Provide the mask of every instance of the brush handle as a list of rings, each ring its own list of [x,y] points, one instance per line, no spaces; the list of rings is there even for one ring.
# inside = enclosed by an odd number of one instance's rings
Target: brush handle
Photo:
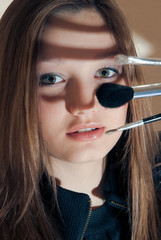
[[[132,87],[133,91],[134,91],[134,95],[133,97],[134,99],[148,97],[157,96],[161,95],[161,83],[157,83],[155,84],[144,85],[136,86]]]
[[[161,66],[161,59],[158,59],[154,58],[156,59],[150,58],[141,58],[133,56],[128,56],[128,64],[139,65],[156,65]]]
[[[153,122],[160,121],[161,119],[161,112],[160,114],[154,115],[150,117],[143,119],[144,124],[152,123]]]
[[[159,114],[151,116],[152,117],[145,118],[139,121],[135,122],[129,123],[115,130],[117,131],[121,131],[128,130],[134,128],[150,123],[154,122],[159,121],[161,120],[161,113],[159,113]]]
[[[107,134],[111,134],[118,131],[123,131],[138,127],[146,124],[154,122],[159,121],[161,120],[161,113],[159,113],[159,114],[151,116],[152,117],[145,118],[139,121],[135,122],[129,123],[123,126],[116,129],[112,129],[108,131],[104,132]]]
[[[134,56],[128,56],[121,54],[119,54],[115,56],[115,60],[116,64],[121,65],[146,65],[157,66],[161,66],[161,58],[142,58]]]
[[[142,120],[139,121],[130,123],[129,123],[117,129],[114,130],[116,131],[123,131],[138,127],[144,125],[144,121]]]

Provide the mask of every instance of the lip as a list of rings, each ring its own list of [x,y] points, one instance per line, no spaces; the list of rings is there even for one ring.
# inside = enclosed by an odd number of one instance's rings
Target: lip
[[[101,137],[103,134],[105,130],[105,127],[99,124],[92,123],[90,124],[85,124],[77,125],[73,127],[70,129],[69,130],[66,134],[68,136],[74,140],[83,141],[88,141],[95,140]],[[86,129],[88,128],[96,128],[96,130],[89,131],[83,132],[76,132],[82,129]]]

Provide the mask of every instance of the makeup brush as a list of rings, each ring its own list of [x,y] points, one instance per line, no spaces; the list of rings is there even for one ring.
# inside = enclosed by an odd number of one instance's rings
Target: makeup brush
[[[141,58],[134,56],[128,56],[121,54],[119,54],[115,56],[115,61],[117,65],[130,65],[128,64],[133,65],[154,65],[152,66],[156,65],[161,66],[161,59],[159,58]]]
[[[139,121],[133,122],[134,123],[129,123],[125,125],[115,129],[110,130],[105,132],[107,134],[111,134],[118,131],[123,131],[138,127],[143,125],[158,121],[160,121],[161,119],[161,113],[159,113],[159,114],[151,116],[152,117],[145,118]]]
[[[98,100],[102,106],[110,108],[113,108],[121,106],[128,102],[132,99],[142,98],[147,97],[157,96],[161,95],[161,83],[152,84],[136,86],[130,87],[122,85],[120,85],[112,83],[104,83],[97,89],[96,94]]]

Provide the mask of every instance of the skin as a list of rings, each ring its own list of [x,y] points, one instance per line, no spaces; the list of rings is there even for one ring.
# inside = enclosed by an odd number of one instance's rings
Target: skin
[[[45,85],[39,87],[39,116],[42,128],[44,138],[53,166],[51,172],[57,179],[59,184],[63,187],[74,191],[87,193],[91,198],[94,207],[102,204],[104,200],[103,193],[103,176],[105,165],[104,158],[117,142],[121,136],[120,132],[109,135],[104,134],[105,131],[124,125],[126,121],[127,104],[118,108],[111,109],[102,107],[99,103],[95,95],[97,89],[102,83],[111,82],[126,85],[121,72],[118,76],[114,71],[109,72],[114,76],[107,78],[100,77],[99,69],[107,67],[114,67],[113,58],[118,51],[113,35],[109,32],[102,17],[95,10],[82,10],[79,14],[67,12],[59,13],[59,15],[52,17],[44,28],[42,35],[37,63],[37,74],[39,78],[44,74],[51,73],[55,73],[59,75],[57,84]],[[68,133],[77,129],[93,126],[98,125],[103,129],[103,133],[99,136],[82,139],[69,136]],[[122,71],[117,67],[118,71]]]

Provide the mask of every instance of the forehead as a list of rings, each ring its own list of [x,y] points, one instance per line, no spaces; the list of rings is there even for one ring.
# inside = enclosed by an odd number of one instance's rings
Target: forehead
[[[54,57],[57,58],[68,58],[89,59],[106,57],[106,55],[115,55],[118,51],[115,40],[112,33],[108,29],[108,27],[104,20],[100,14],[94,10],[83,10],[77,13],[64,12],[50,18],[43,29],[42,36],[40,41],[39,56],[41,58],[49,59]]]

